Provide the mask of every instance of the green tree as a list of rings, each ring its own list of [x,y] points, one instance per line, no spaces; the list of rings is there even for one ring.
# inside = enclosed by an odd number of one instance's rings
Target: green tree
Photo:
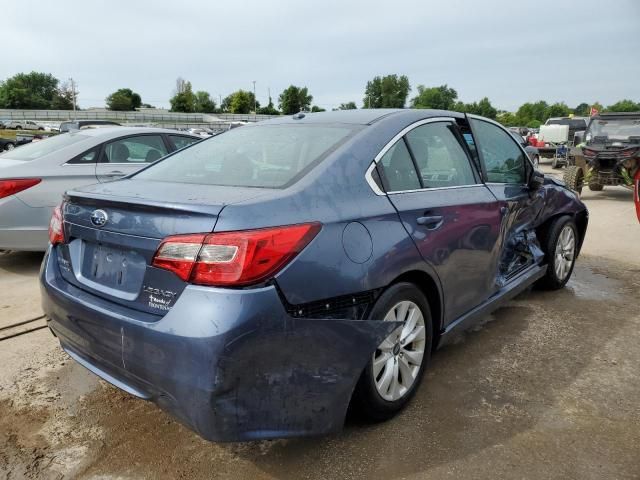
[[[281,93],[279,97],[279,107],[283,114],[287,115],[309,110],[313,99],[313,96],[308,93],[307,87],[302,87],[302,88],[292,85],[291,85]]]
[[[553,103],[555,104],[550,105],[545,114],[546,118],[544,120],[551,117],[564,117],[569,116],[572,112],[570,108],[563,102]]]
[[[54,110],[73,110],[74,94],[71,88],[70,84],[65,82],[61,84],[53,98],[51,102],[50,108]],[[76,89],[75,95],[77,99],[78,93]]]
[[[273,103],[272,99],[269,95],[269,102],[267,106],[265,107],[259,108],[257,113],[261,114],[272,115],[279,115],[280,113],[275,107]]]
[[[222,103],[222,110],[226,112],[241,114],[248,114],[254,109],[254,93],[241,89],[227,96]],[[259,102],[255,102],[258,109],[259,107]]]
[[[381,77],[377,76],[367,82],[365,90],[365,95],[363,100],[364,108],[404,108],[410,89],[408,77],[404,75],[400,76],[394,74]]]
[[[636,112],[640,111],[640,103],[636,103],[629,99],[625,99],[617,102],[607,107],[606,106],[606,111],[613,112]]]
[[[588,116],[590,113],[590,108],[589,104],[582,102],[584,103],[581,103],[573,109],[573,113],[578,116]]]
[[[317,113],[315,112],[324,112],[327,110],[318,106],[314,105],[313,107],[312,105],[311,112]]]
[[[140,95],[127,88],[121,88],[107,97],[106,102],[108,109],[118,111],[132,111],[140,107],[142,103]]]
[[[516,115],[510,112],[504,111],[499,111],[496,117],[496,120],[500,123],[505,126],[518,126],[517,124],[517,120]]]
[[[495,119],[498,113],[497,109],[493,107],[490,101],[486,96],[478,102],[475,102],[467,104],[459,101],[454,104],[453,110],[465,113],[470,113],[480,115],[488,118]]]
[[[211,113],[215,112],[216,108],[216,104],[211,98],[210,94],[205,91],[196,91],[195,94],[195,111],[199,113]]]
[[[0,108],[21,109],[44,109],[55,108],[72,109],[72,104],[69,100],[68,90],[59,88],[59,80],[50,74],[32,71],[31,73],[20,73],[13,76],[0,83]]]
[[[357,109],[356,103],[354,101],[350,101],[350,102],[339,104],[341,105],[337,108],[340,110],[352,110]]]
[[[418,95],[411,100],[411,104],[413,108],[424,108],[448,110],[453,110],[456,105],[457,93],[455,89],[449,88],[446,84],[442,86],[427,88],[423,85],[418,85]]]
[[[195,112],[196,106],[196,97],[192,90],[191,82],[184,81],[178,89],[175,95],[170,99],[171,111],[189,113]]]

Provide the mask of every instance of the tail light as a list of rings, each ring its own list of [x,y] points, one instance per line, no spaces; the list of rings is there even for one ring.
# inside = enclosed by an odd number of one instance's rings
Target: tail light
[[[584,156],[592,158],[597,156],[597,151],[589,149],[584,148],[583,151]]]
[[[42,179],[36,178],[28,178],[26,179],[10,179],[0,180],[0,199],[13,195],[36,185],[40,183]]]
[[[629,158],[633,157],[638,152],[638,148],[629,148],[631,149],[626,149],[621,151],[620,153],[622,157]]]
[[[215,286],[242,286],[259,283],[271,277],[279,271],[304,249],[317,234],[322,226],[318,223],[302,224],[243,231],[170,236],[163,240],[153,259],[153,266],[171,271],[185,281],[196,284]]]
[[[63,220],[62,205],[58,205],[54,210],[52,216],[50,220],[49,229],[49,240],[52,245],[56,245],[65,242]]]

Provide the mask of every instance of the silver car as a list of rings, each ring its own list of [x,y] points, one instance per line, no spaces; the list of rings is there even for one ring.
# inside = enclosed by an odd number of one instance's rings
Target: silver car
[[[173,151],[183,148],[203,138],[167,129],[150,128],[110,127],[106,128],[83,130],[59,135],[14,149],[0,155],[0,250],[45,251],[48,240],[48,227],[52,211],[61,201],[63,193],[68,189],[100,182],[107,182],[132,173]]]

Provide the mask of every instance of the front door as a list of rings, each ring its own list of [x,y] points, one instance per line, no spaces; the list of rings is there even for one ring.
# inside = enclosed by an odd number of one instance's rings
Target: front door
[[[395,143],[379,160],[377,166],[382,182],[406,229],[413,239],[422,257],[437,272],[444,294],[444,310],[445,326],[484,301],[495,291],[495,275],[499,252],[497,248],[501,219],[498,202],[489,189],[481,183],[479,173],[474,167],[454,121],[439,120],[418,125]]]
[[[535,221],[544,205],[545,189],[531,190],[528,185],[528,179],[534,167],[523,149],[504,128],[488,121],[473,117],[469,119],[487,186],[498,200],[504,216],[502,231],[503,235],[500,241],[502,250],[497,280],[500,287],[531,265],[540,261],[542,256],[533,228]]]

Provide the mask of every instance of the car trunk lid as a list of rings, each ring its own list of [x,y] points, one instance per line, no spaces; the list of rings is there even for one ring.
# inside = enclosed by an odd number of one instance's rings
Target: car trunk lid
[[[91,187],[67,194],[64,212],[65,244],[57,247],[60,270],[65,279],[76,286],[101,297],[129,307],[160,315],[166,313],[175,302],[187,284],[171,272],[151,266],[154,255],[163,238],[186,233],[208,233],[214,230],[219,213],[229,203],[245,200],[259,194],[255,189],[249,189],[124,180],[120,182]]]

